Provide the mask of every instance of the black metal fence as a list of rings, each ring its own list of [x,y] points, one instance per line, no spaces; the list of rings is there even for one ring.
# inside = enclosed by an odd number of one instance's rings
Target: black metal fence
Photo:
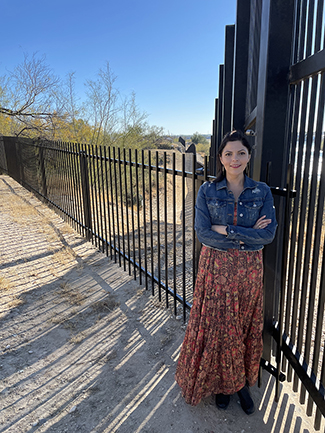
[[[265,297],[264,350],[263,357],[269,361],[276,357],[278,379],[282,368],[288,381],[293,381],[293,389],[300,392],[300,403],[305,403],[308,394],[307,414],[315,416],[315,429],[320,430],[321,419],[325,414],[325,336],[324,332],[325,320],[325,205],[325,165],[323,156],[325,131],[325,90],[324,86],[325,58],[325,0],[237,0],[237,14],[236,25],[227,26],[225,36],[225,59],[219,70],[219,94],[215,104],[215,115],[209,162],[210,174],[214,174],[216,157],[221,138],[226,131],[236,128],[246,130],[255,149],[251,160],[250,173],[254,179],[265,181],[272,186],[279,224],[276,240],[265,249],[264,259],[265,269]],[[279,394],[279,385],[277,381],[277,398]]]
[[[293,389],[300,392],[300,403],[307,403],[307,415],[315,414],[315,427],[319,430],[322,414],[325,415],[324,390],[325,377],[324,326],[325,288],[325,256],[324,252],[325,242],[325,161],[323,156],[325,132],[325,86],[324,80],[325,64],[324,1],[297,2],[294,18],[294,35],[292,49],[292,62],[289,76],[290,88],[287,122],[288,161],[292,168],[291,185],[297,192],[295,200],[290,203],[285,256],[286,283],[282,288],[278,331],[282,337],[281,345],[286,358],[289,362],[283,361],[282,368],[287,371],[288,381],[293,380]],[[313,401],[318,405],[316,413]]]
[[[178,151],[142,151],[55,142],[41,142],[11,137],[0,137],[0,169],[9,174],[24,186],[36,193],[54,207],[78,232],[89,240],[143,284],[168,307],[173,308],[174,314],[186,320],[186,312],[190,309],[195,279],[199,248],[194,233],[194,203],[197,191],[204,178],[196,174],[197,163],[195,154],[182,153]]]

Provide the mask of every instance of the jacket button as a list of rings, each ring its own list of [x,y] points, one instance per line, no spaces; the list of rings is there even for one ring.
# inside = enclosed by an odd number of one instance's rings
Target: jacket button
[[[239,205],[242,205],[242,202],[239,202]]]
[[[238,216],[243,217],[243,214],[242,213]]]
[[[234,231],[232,230],[230,230],[230,233],[234,233]]]
[[[241,246],[242,251],[244,248],[244,246]]]

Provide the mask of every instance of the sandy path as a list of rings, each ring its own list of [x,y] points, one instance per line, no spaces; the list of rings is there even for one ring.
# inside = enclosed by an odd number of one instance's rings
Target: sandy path
[[[174,380],[175,365],[184,333],[184,326],[172,316],[171,312],[161,307],[153,297],[116,264],[105,257],[75,232],[51,210],[7,176],[0,176],[0,428],[0,432],[13,433],[33,432],[70,433],[146,432],[151,433],[185,432],[223,433],[266,432],[314,432],[311,421],[304,416],[304,410],[297,402],[295,394],[286,386],[282,391],[279,404],[273,403],[274,381],[264,372],[263,388],[254,387],[253,392],[258,410],[250,418],[243,413],[234,395],[226,413],[217,409],[211,396],[194,408],[186,405]]]

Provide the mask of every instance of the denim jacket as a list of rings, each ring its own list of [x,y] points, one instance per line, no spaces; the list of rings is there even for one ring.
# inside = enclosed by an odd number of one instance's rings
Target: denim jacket
[[[197,198],[195,209],[195,228],[199,241],[203,244],[210,247],[225,251],[228,249],[237,249],[245,251],[254,251],[262,249],[264,245],[271,243],[274,239],[277,226],[272,194],[269,187],[265,183],[255,181],[245,175],[244,184],[244,188],[238,199],[237,206],[237,225],[233,225],[234,219],[234,215],[235,201],[233,193],[228,190],[226,178],[219,182],[206,182],[200,187]],[[265,229],[252,229],[259,217],[264,216],[272,221]],[[223,225],[227,226],[227,235],[222,235],[211,230],[211,225]]]

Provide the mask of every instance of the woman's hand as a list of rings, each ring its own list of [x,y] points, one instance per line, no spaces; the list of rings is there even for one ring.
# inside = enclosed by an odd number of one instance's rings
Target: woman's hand
[[[227,226],[223,225],[212,225],[211,228],[211,230],[223,235],[227,235],[227,231],[226,230]]]
[[[272,221],[271,219],[266,219],[266,215],[264,215],[256,221],[255,225],[252,227],[255,229],[263,229],[267,227]]]

